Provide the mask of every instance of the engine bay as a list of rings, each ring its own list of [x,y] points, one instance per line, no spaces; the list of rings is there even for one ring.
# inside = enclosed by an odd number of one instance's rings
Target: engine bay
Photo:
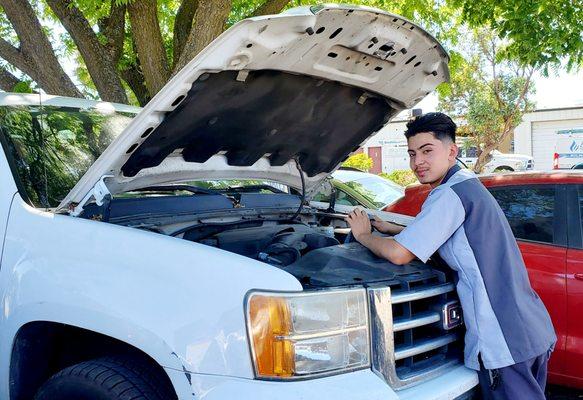
[[[342,214],[305,207],[302,213],[297,213],[298,197],[285,194],[242,194],[237,208],[226,195],[213,193],[186,196],[157,196],[115,199],[101,206],[91,205],[85,208],[82,217],[150,231],[217,248],[256,260],[284,270],[296,277],[304,288],[319,288],[358,285],[370,285],[378,283],[397,287],[420,283],[426,283],[431,280],[446,281],[451,270],[435,256],[427,265],[415,260],[403,266],[396,265],[375,255],[357,242],[345,243],[349,230]]]
[[[300,223],[257,223],[253,226],[247,227],[233,226],[232,228],[205,226],[184,231],[180,236],[186,240],[193,241],[258,260],[284,270],[295,276],[305,288],[316,288],[379,283],[398,285],[405,279],[417,279],[424,280],[436,278],[435,266],[430,267],[418,261],[414,261],[404,266],[397,265],[376,256],[366,248],[357,242],[344,243],[346,230],[338,229],[331,225],[327,226],[318,225],[312,226]]]

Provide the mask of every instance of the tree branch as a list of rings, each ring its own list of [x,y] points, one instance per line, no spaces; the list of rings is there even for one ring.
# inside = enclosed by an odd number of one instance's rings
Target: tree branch
[[[75,97],[84,97],[64,71],[58,61],[54,51],[40,24],[30,3],[26,0],[0,0],[0,4],[18,36],[20,43],[19,56],[11,49],[7,48],[5,40],[2,44],[4,49],[8,51],[7,57],[15,56],[13,65],[23,71],[39,84],[39,86],[49,93]]]
[[[120,73],[125,82],[129,85],[130,88],[135,95],[139,103],[142,107],[146,105],[149,101],[151,97],[145,84],[144,77],[139,68],[139,66],[131,66],[120,71]]]
[[[157,13],[157,0],[134,0],[128,4],[128,9],[132,31],[145,80],[146,87],[151,95],[155,95],[165,84],[170,76],[170,72],[160,29]]]
[[[260,6],[253,12],[251,16],[271,15],[280,13],[289,2],[291,0],[268,0]]]
[[[127,97],[110,54],[106,49],[99,41],[88,21],[78,8],[73,4],[71,0],[46,0],[51,9],[57,16],[74,41],[83,59],[94,84],[101,98],[106,101],[111,101],[121,103],[128,103]]]
[[[224,31],[227,19],[230,13],[232,6],[232,0],[209,0],[199,3],[195,13],[193,28],[191,32],[173,72],[174,75],[181,69],[205,47],[220,34]]]
[[[97,22],[101,33],[106,37],[107,41],[105,46],[109,51],[111,60],[115,65],[119,60],[123,50],[125,27],[125,23],[126,5],[117,5],[115,0],[111,0],[110,13],[108,17]]]
[[[530,85],[532,81],[532,77],[534,73],[535,69],[534,68],[530,68],[525,83],[518,100],[517,102],[517,106],[519,106],[521,102],[524,102],[524,106],[521,111],[522,113],[526,112],[528,104],[526,100],[526,96],[530,87]],[[526,68],[525,71],[526,73]]]
[[[0,56],[6,61],[11,64],[15,67],[28,74],[30,71],[30,66],[28,61],[22,54],[20,50],[4,39],[0,37]]]
[[[173,45],[173,60],[174,66],[178,62],[191,31],[196,10],[198,6],[199,0],[182,0],[175,19]]]
[[[3,67],[0,67],[0,89],[4,91],[9,92],[14,91],[14,87],[19,83],[21,82],[19,79]]]

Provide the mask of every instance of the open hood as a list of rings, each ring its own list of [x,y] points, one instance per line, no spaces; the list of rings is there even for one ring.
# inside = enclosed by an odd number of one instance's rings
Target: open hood
[[[189,180],[247,178],[277,181],[297,188],[301,187],[300,173],[296,165],[297,159],[303,171],[308,194],[350,154],[402,109],[411,107],[427,95],[440,83],[449,79],[446,53],[437,41],[422,29],[403,18],[372,9],[322,6],[318,8],[299,8],[284,14],[246,19],[227,30],[184,67],[146,106],[119,137],[111,144],[61,203],[60,208],[82,205],[93,198],[98,201],[108,193],[114,194],[149,186]]]

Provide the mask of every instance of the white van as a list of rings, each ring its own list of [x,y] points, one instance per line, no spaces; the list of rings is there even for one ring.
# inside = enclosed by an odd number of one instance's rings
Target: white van
[[[555,149],[553,159],[553,169],[583,169],[583,128],[578,128],[574,129],[558,130],[556,136]]]

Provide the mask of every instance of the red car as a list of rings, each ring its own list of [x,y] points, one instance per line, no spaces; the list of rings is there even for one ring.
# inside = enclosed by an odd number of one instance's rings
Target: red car
[[[507,218],[521,250],[532,286],[542,299],[551,316],[558,339],[555,350],[549,364],[549,382],[557,384],[583,388],[583,236],[582,232],[583,214],[583,171],[559,171],[544,173],[517,173],[480,176],[479,178],[499,203]],[[414,216],[419,212],[430,190],[429,185],[416,185],[407,188],[403,197],[383,210]]]

